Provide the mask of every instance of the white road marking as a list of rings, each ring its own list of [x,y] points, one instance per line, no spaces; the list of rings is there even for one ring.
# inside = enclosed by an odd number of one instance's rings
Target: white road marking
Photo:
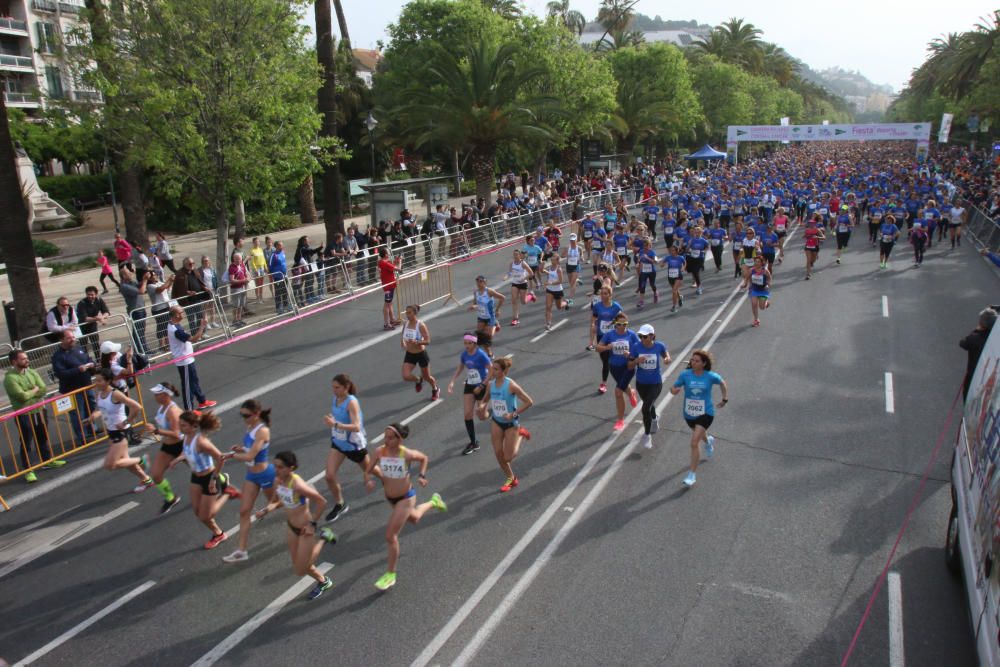
[[[10,574],[38,558],[108,522],[139,506],[134,500],[101,516],[37,529],[32,531],[30,541],[26,544],[21,544],[20,553],[0,569],[0,579]]]
[[[309,577],[303,577],[253,617],[239,626],[233,633],[194,663],[191,667],[207,667],[214,664],[245,639],[290,602],[315,584],[313,579]],[[334,566],[330,563],[325,562],[316,567],[324,576]]]
[[[53,640],[15,664],[14,667],[19,667],[30,664],[36,661],[82,632],[154,586],[156,581],[148,581],[118,599],[110,605],[90,616],[84,621],[63,633]]]
[[[566,501],[589,476],[596,466],[624,431],[614,433],[605,440],[568,484],[555,498],[528,530],[462,605],[411,664],[411,667],[426,667],[429,663],[545,527],[554,515],[566,506]],[[471,659],[503,619],[540,571],[544,565],[603,489],[642,435],[639,430],[581,503],[576,506],[569,519],[556,533],[548,545],[508,594],[462,652],[455,664]],[[665,371],[665,377],[670,376],[681,363],[686,364],[692,350],[740,291],[737,287],[710,317]],[[641,407],[636,407],[624,418],[627,426],[640,413]],[[658,415],[674,395],[669,393],[657,408]]]
[[[888,575],[888,601],[889,623],[889,667],[904,667],[905,660],[902,603],[901,580],[899,572],[891,571]]]
[[[885,398],[885,411],[890,414],[894,414],[894,398],[893,377],[891,372],[885,372],[884,376]]]
[[[551,328],[545,331],[531,339],[530,342],[534,343],[553,331],[554,331],[564,324],[565,324],[569,321],[568,318],[565,318],[551,326]]]
[[[881,299],[882,305],[882,315],[885,319],[889,317],[889,311],[888,298],[886,295],[882,295]]]

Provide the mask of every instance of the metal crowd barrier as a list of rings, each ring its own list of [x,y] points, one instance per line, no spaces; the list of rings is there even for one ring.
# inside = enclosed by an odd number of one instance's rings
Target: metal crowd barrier
[[[1000,225],[977,206],[967,203],[966,205],[969,212],[966,226],[966,230],[971,233],[979,244],[988,249],[994,249],[1000,240]]]
[[[170,351],[167,335],[167,327],[170,319],[169,310],[173,305],[180,305],[184,310],[183,326],[188,333],[196,332],[204,319],[218,327],[206,327],[201,339],[193,344],[196,348],[224,337],[230,337],[229,324],[225,317],[221,300],[217,293],[211,300],[203,301],[190,296],[168,301],[166,309],[155,313],[150,309],[142,308],[131,311],[129,319],[132,325],[130,334],[133,347],[148,357],[151,362],[169,355]]]

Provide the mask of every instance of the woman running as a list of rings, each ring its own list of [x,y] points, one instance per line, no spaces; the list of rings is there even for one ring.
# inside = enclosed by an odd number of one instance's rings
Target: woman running
[[[145,472],[146,462],[145,455],[139,458],[129,457],[128,449],[127,429],[129,425],[125,407],[132,409],[133,414],[141,414],[142,409],[138,402],[129,398],[113,386],[114,374],[110,369],[102,369],[92,378],[96,395],[96,408],[92,413],[88,421],[93,424],[102,419],[108,435],[109,447],[103,462],[104,469],[110,471],[121,469],[127,469],[139,478],[140,484],[133,488],[133,493],[140,493],[154,485],[154,480]]]
[[[577,235],[572,233],[569,237],[569,243],[564,251],[565,261],[565,273],[569,288],[569,296],[566,302],[569,306],[573,306],[576,289],[579,282],[579,269],[584,256],[577,243]]]
[[[301,577],[307,575],[313,578],[317,583],[307,596],[310,601],[318,598],[333,585],[332,580],[317,569],[315,563],[324,544],[336,544],[337,537],[329,527],[319,529],[319,537],[317,541],[317,525],[327,501],[315,488],[294,472],[298,467],[297,458],[293,452],[284,451],[276,454],[274,462],[277,502],[258,511],[256,518],[260,519],[281,505],[286,509],[287,541],[295,575]],[[310,507],[310,500],[316,505],[314,509]]]
[[[691,237],[687,245],[687,270],[693,277],[697,295],[701,295],[703,291],[701,277],[701,273],[710,244],[703,236],[703,228],[699,226],[693,229]]]
[[[686,267],[686,261],[685,257],[681,256],[677,246],[671,246],[669,250],[670,254],[662,262],[667,270],[667,279],[672,291],[672,303],[671,312],[675,313],[677,309],[683,306],[683,297],[681,291],[683,284],[683,273]]]
[[[778,248],[776,263],[780,264],[783,260],[784,256],[784,245],[790,223],[785,207],[778,207],[777,212],[773,220],[775,232],[778,237],[777,249]]]
[[[634,408],[639,404],[636,392],[630,385],[635,372],[628,367],[629,353],[631,346],[640,342],[634,331],[628,329],[628,319],[624,313],[619,313],[614,319],[614,328],[603,336],[597,346],[599,352],[610,352],[609,361],[611,374],[616,383],[615,394],[617,417],[613,430],[620,431],[624,429],[625,400],[625,393],[628,393],[630,405]]]
[[[190,501],[195,515],[212,533],[210,540],[203,545],[206,550],[214,549],[228,537],[215,521],[216,514],[230,497],[239,498],[241,493],[228,483],[228,475],[221,473],[224,462],[233,454],[222,454],[206,435],[220,429],[221,422],[211,411],[201,412],[189,410],[181,413],[179,417],[179,426],[182,437],[182,454],[170,462],[168,469],[172,468],[182,461],[186,461],[191,469],[190,488]]]
[[[241,496],[239,545],[237,550],[222,559],[225,563],[234,563],[249,560],[248,546],[253,506],[262,489],[269,504],[276,504],[277,499],[274,487],[276,472],[269,460],[271,409],[264,409],[259,401],[251,399],[243,402],[240,408],[240,416],[244,421],[246,429],[242,444],[233,446],[231,450],[233,459],[244,462],[248,466]]]
[[[431,395],[430,400],[435,401],[440,397],[440,389],[430,370],[429,359],[426,348],[431,342],[431,337],[425,323],[416,318],[420,310],[420,305],[408,305],[405,309],[405,320],[403,324],[400,344],[404,351],[404,358],[402,368],[402,379],[407,382],[415,382],[415,392],[421,392],[425,381],[430,383],[431,389]],[[419,377],[412,372],[416,366],[420,367],[421,373]]]
[[[771,274],[769,269],[765,265],[763,257],[758,256],[754,260],[754,265],[750,273],[750,303],[753,316],[752,327],[760,327],[759,310],[766,309],[769,307],[769,296],[771,281]]]
[[[513,253],[513,260],[505,279],[511,279],[512,317],[510,326],[518,326],[520,322],[519,318],[521,305],[525,303],[528,293],[528,281],[534,279],[534,272],[525,260],[521,250],[515,249]]]
[[[804,250],[806,258],[806,272],[805,279],[808,280],[811,278],[813,267],[818,257],[820,248],[820,242],[826,239],[824,232],[818,226],[820,214],[814,214],[814,216],[808,220],[806,228],[803,233],[804,241]]]
[[[535,234],[528,234],[525,238],[525,244],[520,251],[529,268],[528,281],[530,290],[526,296],[526,301],[535,301],[534,291],[538,283],[536,273],[541,267],[541,259],[544,251],[535,243]]]
[[[469,438],[469,444],[461,451],[464,456],[479,450],[479,443],[475,436],[474,410],[476,401],[485,400],[485,389],[491,363],[489,355],[477,345],[477,338],[475,334],[467,333],[463,336],[464,349],[460,355],[458,366],[448,386],[448,394],[453,393],[455,382],[461,373],[465,372],[465,379],[463,393],[464,422]]]
[[[714,409],[712,401],[712,386],[717,384],[721,386],[722,400],[717,406],[722,409],[728,402],[728,387],[721,375],[712,371],[713,358],[707,350],[698,349],[693,352],[688,368],[681,373],[671,389],[671,393],[675,395],[684,390],[684,404],[683,409],[685,421],[692,430],[690,464],[690,470],[682,482],[690,489],[696,482],[696,472],[700,457],[700,443],[705,442],[705,454],[710,460],[714,453],[714,437],[706,434],[714,419]]]
[[[929,240],[929,236],[924,226],[918,224],[913,227],[909,233],[910,242],[914,250],[914,267],[920,267],[924,258],[925,248]]]
[[[491,369],[492,378],[489,384],[489,401],[481,406],[480,418],[491,418],[491,437],[495,455],[499,465],[506,478],[504,485],[500,487],[500,492],[505,493],[519,485],[519,479],[512,470],[511,463],[517,456],[523,440],[528,440],[531,436],[530,432],[519,424],[519,416],[533,404],[531,397],[515,382],[506,375],[513,364],[509,358],[500,358],[493,361]]]
[[[592,248],[590,256],[593,267],[596,275],[596,267],[601,263],[607,244],[607,232],[600,226],[595,226],[594,231],[594,235],[592,241]]]
[[[731,246],[734,265],[734,278],[738,279],[742,276],[741,267],[741,257],[743,249],[742,245],[746,235],[741,220],[737,219],[734,226],[734,230],[731,236]]]
[[[145,431],[159,438],[160,448],[153,462],[150,472],[154,485],[165,499],[159,514],[166,514],[181,501],[173,491],[170,482],[165,477],[165,472],[172,461],[182,453],[182,437],[179,425],[179,418],[182,411],[174,400],[180,393],[172,384],[164,382],[151,387],[151,391],[158,406],[153,418],[154,423],[145,425]]]
[[[888,215],[880,227],[879,235],[880,241],[880,269],[887,269],[890,255],[896,241],[900,232],[893,215]]]
[[[591,321],[589,343],[587,347],[587,351],[595,351],[595,341],[600,340],[605,334],[613,330],[616,317],[623,312],[622,306],[616,301],[612,301],[613,289],[609,284],[601,287],[599,301],[593,304],[591,308]],[[609,359],[610,355],[610,349],[599,353],[602,362],[601,381],[598,390],[599,395],[607,392],[606,382],[610,371]]]
[[[357,388],[347,374],[337,374],[332,381],[333,398],[331,406],[331,412],[323,417],[325,425],[331,429],[331,448],[326,462],[325,479],[335,502],[334,506],[326,516],[326,522],[333,522],[349,510],[349,505],[345,502],[341,485],[337,478],[337,473],[346,458],[360,466],[366,483],[368,479],[369,456],[366,449],[367,441],[360,403],[356,396]]]
[[[501,328],[499,322],[500,310],[505,300],[504,295],[492,288],[488,288],[485,276],[480,275],[476,277],[476,288],[473,294],[473,301],[468,308],[469,311],[477,311],[477,326],[476,331],[484,334],[490,342],[485,344],[487,352],[491,351],[492,338]]]
[[[640,343],[630,349],[628,367],[636,372],[636,388],[642,403],[642,413],[644,432],[642,440],[643,448],[652,449],[651,435],[657,433],[659,425],[654,405],[662,390],[662,376],[661,363],[670,363],[670,357],[666,344],[655,340],[655,331],[653,325],[645,324],[639,328],[637,335]]]
[[[554,307],[560,310],[568,310],[569,306],[564,298],[563,281],[563,272],[560,262],[560,256],[554,253],[550,258],[550,265],[545,269],[546,279],[545,327],[546,331],[552,330],[552,312]]]
[[[749,279],[749,273],[754,263],[754,259],[759,253],[761,249],[761,245],[753,226],[748,226],[741,244],[741,252],[740,259],[742,278],[741,289],[746,289]]]
[[[647,284],[652,290],[654,304],[659,302],[659,294],[656,285],[656,266],[659,260],[654,251],[651,244],[645,244],[636,256],[636,266],[638,273],[638,286],[639,298],[636,304],[636,309],[642,309],[644,305],[644,300]]]
[[[728,239],[728,234],[725,229],[721,226],[720,220],[716,219],[713,223],[713,227],[708,230],[708,239],[710,244],[710,248],[717,273],[722,271],[723,253],[725,244]]]
[[[404,442],[409,434],[409,427],[394,422],[385,429],[383,444],[374,451],[369,469],[372,476],[367,483],[368,491],[375,490],[375,478],[381,480],[386,499],[391,507],[390,514],[385,536],[388,547],[388,558],[387,571],[376,582],[374,587],[383,592],[396,584],[396,569],[400,553],[399,535],[406,522],[416,524],[429,509],[434,508],[441,512],[447,511],[447,506],[438,493],[432,494],[429,501],[416,505],[416,492],[410,481],[410,466],[415,463],[419,465],[418,484],[422,487],[427,486],[428,457],[421,452],[404,446]]]

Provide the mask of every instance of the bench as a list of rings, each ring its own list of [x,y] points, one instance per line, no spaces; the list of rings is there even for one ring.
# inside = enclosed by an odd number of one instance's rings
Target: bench
[[[72,203],[75,209],[79,211],[83,211],[91,207],[101,207],[109,205],[110,197],[110,193],[104,193],[98,197],[86,200],[78,198],[73,198]]]

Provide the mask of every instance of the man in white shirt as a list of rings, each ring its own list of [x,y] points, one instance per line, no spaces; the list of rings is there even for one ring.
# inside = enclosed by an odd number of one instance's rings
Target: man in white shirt
[[[950,209],[949,232],[952,249],[956,247],[956,242],[960,247],[961,241],[961,229],[963,224],[966,220],[966,210],[961,206],[960,202],[956,202]]]
[[[46,330],[50,332],[49,339],[55,342],[61,340],[63,331],[68,329],[73,331],[76,338],[82,338],[83,334],[80,329],[77,314],[71,306],[69,299],[63,295],[57,301],[57,305],[48,311],[46,318]]]
[[[171,353],[180,376],[181,386],[181,392],[184,410],[190,410],[194,404],[199,409],[214,407],[217,403],[206,398],[201,389],[195,362],[193,343],[199,341],[204,334],[207,319],[202,319],[199,327],[194,334],[187,333],[181,326],[184,316],[184,309],[178,305],[170,308],[170,321],[167,327],[167,336]]]

